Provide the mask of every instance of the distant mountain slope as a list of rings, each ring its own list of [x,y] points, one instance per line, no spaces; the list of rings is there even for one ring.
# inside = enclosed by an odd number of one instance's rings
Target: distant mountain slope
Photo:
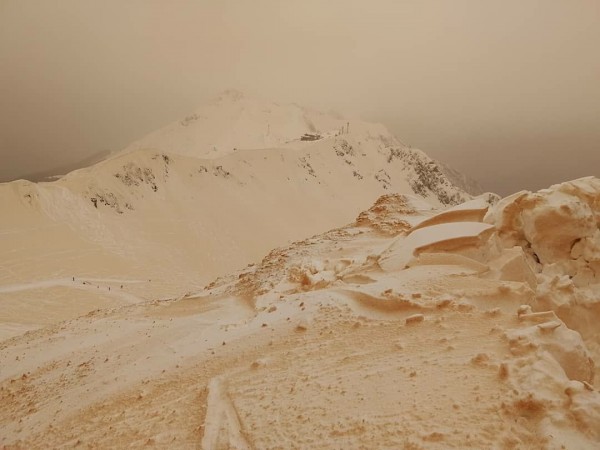
[[[197,118],[189,118],[158,131],[93,166],[75,171],[55,182],[35,184],[23,181],[0,184],[0,203],[7,213],[0,217],[0,252],[5,255],[0,285],[28,281],[70,277],[111,277],[117,274],[130,279],[153,279],[156,294],[174,295],[256,260],[271,248],[351,221],[381,194],[401,193],[414,194],[433,207],[457,204],[470,198],[465,191],[453,185],[436,163],[419,150],[405,148],[383,126],[306,110],[295,105],[283,106],[262,102],[230,92],[200,110]]]

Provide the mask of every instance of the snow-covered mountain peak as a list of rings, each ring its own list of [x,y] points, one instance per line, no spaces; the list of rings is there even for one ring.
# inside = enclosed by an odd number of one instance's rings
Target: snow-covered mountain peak
[[[253,97],[236,90],[228,90],[181,119],[144,137],[128,146],[122,153],[128,153],[140,149],[151,149],[163,152],[203,158],[213,158],[220,157],[238,150],[248,149],[294,147],[301,142],[303,147],[308,142],[343,134],[349,134],[366,139],[382,136],[384,141],[389,142],[395,139],[383,125],[370,123],[357,119],[347,119],[337,113],[326,113],[303,107],[296,104],[281,104]]]

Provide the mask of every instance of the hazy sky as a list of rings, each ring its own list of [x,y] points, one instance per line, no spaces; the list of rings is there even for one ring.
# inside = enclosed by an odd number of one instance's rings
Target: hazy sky
[[[279,101],[288,101],[321,108],[357,111],[366,119],[384,122],[403,142],[418,147],[478,180],[487,189],[504,194],[524,188],[536,189],[571,178],[588,175],[600,176],[600,0],[340,0],[200,0],[196,1],[156,0],[0,0],[0,181],[81,158],[98,151],[120,149],[133,140],[196,109],[199,104],[223,89],[235,88]]]

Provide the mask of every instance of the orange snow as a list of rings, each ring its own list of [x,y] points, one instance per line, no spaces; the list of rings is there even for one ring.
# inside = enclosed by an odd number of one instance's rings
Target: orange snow
[[[474,198],[453,184],[425,153],[405,147],[382,126],[290,105],[277,105],[229,92],[187,117],[145,137],[98,164],[71,173],[56,182],[33,184],[22,180],[0,186],[0,448],[245,448],[510,449],[540,448],[594,449],[600,446],[600,396],[595,388],[600,350],[600,180],[591,177],[557,185],[537,193],[521,192],[501,200],[491,193]],[[300,139],[306,132],[320,137],[312,142]]]
[[[534,228],[556,214],[563,214],[562,204],[542,200],[564,191],[578,218],[598,215],[598,180],[587,178],[538,194],[526,194],[491,205],[484,222],[442,222],[410,232],[403,218],[417,214],[410,196],[389,197],[355,223],[272,251],[261,262],[218,279],[205,288],[178,298],[103,309],[0,342],[0,443],[9,448],[44,448],[60,446],[206,448],[597,448],[600,438],[600,396],[593,386],[600,341],[593,325],[598,309],[595,255],[596,233],[583,228],[572,236],[582,248],[565,256],[563,239],[535,240],[545,232]],[[444,242],[445,238],[478,237],[453,246],[418,252],[410,237],[428,231],[426,243]],[[560,271],[571,262],[581,271],[591,270],[595,275],[578,284]],[[406,253],[403,241],[412,255],[410,264],[382,269],[386,257]],[[560,258],[539,262],[533,251]],[[536,199],[534,209],[529,209],[528,195]],[[515,213],[531,219],[513,221]]]

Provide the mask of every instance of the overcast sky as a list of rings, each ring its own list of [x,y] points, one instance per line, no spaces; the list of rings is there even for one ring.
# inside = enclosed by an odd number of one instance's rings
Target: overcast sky
[[[199,104],[223,89],[235,88],[264,97],[316,107],[358,112],[366,119],[385,123],[401,140],[444,161],[479,181],[486,189],[505,194],[522,189],[536,189],[584,175],[600,175],[600,0],[326,0],[184,0],[0,0],[0,181],[76,160],[98,151],[120,149],[137,138],[196,109]]]

